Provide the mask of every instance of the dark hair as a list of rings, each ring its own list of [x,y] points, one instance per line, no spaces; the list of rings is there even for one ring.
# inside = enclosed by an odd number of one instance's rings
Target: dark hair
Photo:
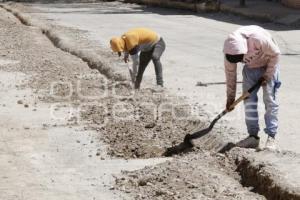
[[[227,54],[225,55],[227,60],[231,63],[237,63],[243,61],[244,54],[240,54],[234,55]]]

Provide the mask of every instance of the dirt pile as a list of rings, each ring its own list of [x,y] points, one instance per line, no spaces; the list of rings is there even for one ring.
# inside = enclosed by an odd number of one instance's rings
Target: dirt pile
[[[144,85],[142,90],[135,92],[128,81],[118,81],[109,79],[96,71],[89,70],[87,62],[75,55],[57,48],[53,50],[53,44],[49,38],[42,34],[38,28],[25,26],[25,31],[18,20],[10,18],[10,22],[2,29],[1,35],[8,41],[0,41],[3,48],[0,53],[13,61],[22,55],[21,64],[13,68],[9,66],[1,70],[21,71],[32,76],[27,86],[33,87],[40,96],[39,100],[55,103],[68,103],[70,110],[76,110],[70,118],[70,125],[83,125],[85,129],[93,129],[98,131],[100,139],[108,144],[108,152],[111,156],[126,158],[147,158],[160,156],[164,149],[182,141],[184,135],[207,126],[204,120],[195,119],[190,105],[185,104],[183,99],[179,99],[158,88],[150,88]],[[194,152],[177,157],[173,160],[154,167],[150,167],[134,172],[125,172],[123,177],[116,179],[117,189],[129,193],[137,199],[264,199],[264,197],[250,191],[252,188],[242,187],[238,174],[233,172],[235,168],[233,160],[221,154],[215,154],[209,151],[218,147],[227,139],[222,136],[230,134],[225,126],[216,126],[210,134],[196,141],[199,148],[193,149]],[[80,31],[52,25],[56,32],[66,32],[74,37],[81,35]],[[18,30],[14,27],[17,25],[24,34],[35,40],[24,38],[16,41],[15,36],[19,34]],[[78,42],[78,48],[91,45]],[[103,54],[111,64],[111,55]],[[12,52],[8,52],[11,46],[19,50]],[[55,110],[65,106],[60,104]],[[243,170],[248,165],[241,165]],[[196,115],[204,111],[198,110]]]
[[[297,166],[300,160],[299,155],[293,152],[287,151],[277,151],[279,152],[263,151],[257,152],[253,155],[253,150],[245,150],[241,151],[241,149],[235,148],[228,154],[228,158],[237,166],[236,170],[239,174],[241,178],[241,182],[243,186],[247,187],[252,186],[254,191],[260,194],[262,194],[268,199],[275,199],[279,200],[292,199],[300,199],[299,174]]]
[[[101,104],[106,106],[93,106],[85,110],[82,114],[84,119],[88,121],[93,121],[97,124],[96,128],[101,134],[101,139],[109,144],[109,154],[116,157],[135,158],[141,158],[160,157],[166,148],[181,142],[186,133],[194,131],[204,125],[198,120],[193,118],[186,105],[180,104],[180,100],[175,101],[173,97],[168,97],[165,92],[156,92],[152,89],[142,89],[128,98],[124,97],[118,98],[111,96],[105,99],[102,99]],[[130,88],[123,87],[123,91],[119,91],[118,94],[124,93],[130,93]]]
[[[92,69],[96,69],[103,75],[110,79],[117,81],[124,81],[125,77],[121,74],[115,71],[111,66],[109,59],[105,58],[100,55],[95,53],[95,52],[80,48],[77,44],[71,41],[63,34],[61,34],[61,30],[56,29],[47,23],[42,23],[38,20],[34,19],[30,16],[20,11],[21,10],[26,12],[27,8],[20,4],[9,3],[8,5],[4,4],[0,6],[2,8],[14,15],[22,24],[33,27],[41,31],[49,40],[53,45],[61,50],[71,54],[80,59],[84,62]]]
[[[43,35],[38,27],[26,26],[21,25],[20,21],[11,14],[7,13],[9,19],[0,35],[5,35],[6,41],[1,41],[3,49],[9,49],[12,47],[19,50],[12,52],[3,52],[3,54],[8,54],[9,59],[14,60],[18,59],[22,55],[21,65],[12,66],[6,66],[1,70],[14,71],[20,71],[31,76],[27,83],[38,95],[39,100],[55,103],[61,103],[56,109],[63,106],[67,106],[67,109],[74,110],[74,116],[70,117],[70,124],[82,124],[89,128],[96,128],[100,136],[109,146],[110,155],[129,158],[146,158],[160,156],[165,147],[168,147],[175,143],[181,142],[185,134],[203,126],[200,122],[192,117],[190,107],[185,104],[182,100],[170,95],[159,88],[150,88],[135,92],[128,81],[119,81],[111,80],[94,70],[90,70],[87,64],[77,57],[67,52],[64,52],[59,49],[53,49],[53,44],[46,35]],[[72,34],[70,38],[78,37],[82,32],[77,30],[53,26],[55,32],[61,31]],[[22,32],[34,39],[24,38],[15,41],[16,35]],[[88,44],[78,42],[78,49],[84,46],[87,50]],[[110,61],[112,55],[106,54],[107,60]],[[22,6],[16,5],[10,5],[13,7],[22,8]],[[57,55],[62,54],[63,59]],[[117,66],[122,70],[124,67]]]
[[[232,166],[226,158],[221,154],[214,155],[206,151],[199,150],[196,154],[192,153],[183,157],[177,157],[173,160],[153,167],[148,167],[140,171],[126,172],[124,176],[115,180],[119,190],[129,193],[136,194],[134,199],[159,199],[168,200],[183,199],[187,200],[192,199],[226,199],[230,200],[237,199],[247,199],[251,200],[256,199],[265,199],[264,197],[251,192],[251,188],[245,188],[239,183],[237,174],[234,174],[229,170]],[[229,177],[227,174],[231,173]]]
[[[199,107],[192,107],[184,102],[184,99],[179,99],[165,91],[155,88],[143,89],[135,93],[128,81],[121,81],[111,80],[94,70],[89,70],[87,66],[89,62],[84,62],[82,58],[70,53],[60,51],[70,59],[67,61],[57,59],[54,52],[45,46],[40,51],[41,55],[44,59],[33,59],[29,56],[34,56],[36,49],[29,48],[28,40],[24,40],[22,45],[20,51],[25,56],[21,70],[28,74],[29,70],[32,74],[31,86],[44,94],[41,100],[52,102],[63,102],[67,100],[71,100],[71,106],[80,113],[76,117],[72,118],[72,123],[84,123],[87,127],[91,127],[97,130],[102,140],[109,144],[109,149],[110,155],[129,158],[146,158],[160,156],[165,147],[166,148],[183,141],[185,134],[201,129],[206,125],[207,118],[204,111]],[[109,63],[111,68],[119,73],[128,75],[127,68],[122,65],[116,65],[112,63],[116,60],[115,56],[96,46],[94,42],[89,41],[83,37],[83,31],[50,24],[46,26],[51,28],[51,32],[54,32],[61,36],[68,44],[77,41],[72,47],[76,49],[92,49],[98,56],[107,58],[105,63]],[[223,139],[225,127],[217,128],[209,135],[201,140],[197,144],[209,149],[219,148],[227,140]],[[46,35],[42,35],[39,28],[27,26],[36,30],[34,37],[38,43],[44,39],[48,45],[53,45],[51,39]],[[18,4],[10,4],[9,8],[15,9],[26,12],[30,12],[28,8]],[[33,22],[37,24],[45,24],[41,21],[33,19],[27,14],[19,13],[19,15],[25,16]],[[195,117],[203,115],[203,120]],[[13,36],[16,33],[6,33]],[[82,66],[77,66],[79,62]]]

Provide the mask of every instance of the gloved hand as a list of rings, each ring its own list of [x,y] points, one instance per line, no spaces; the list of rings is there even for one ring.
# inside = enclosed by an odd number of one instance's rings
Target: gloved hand
[[[125,63],[128,63],[129,61],[129,56],[127,55],[125,55],[123,60],[124,60]]]
[[[268,79],[264,74],[259,80],[261,82],[261,86],[266,86],[269,80]]]
[[[234,99],[232,98],[227,98],[226,109],[229,111],[235,110],[233,109],[235,108],[230,106],[234,103]]]

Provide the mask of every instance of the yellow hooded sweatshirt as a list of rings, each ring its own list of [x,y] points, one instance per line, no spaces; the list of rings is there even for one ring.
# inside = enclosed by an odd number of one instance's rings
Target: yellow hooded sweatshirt
[[[149,29],[145,28],[134,28],[125,33],[120,37],[116,37],[112,38],[110,42],[111,48],[114,52],[129,52],[134,48],[139,45],[139,51],[148,51],[158,42],[160,38],[158,34],[155,32]]]

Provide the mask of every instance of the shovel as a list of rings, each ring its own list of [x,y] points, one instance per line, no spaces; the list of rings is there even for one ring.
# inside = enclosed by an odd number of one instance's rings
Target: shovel
[[[135,82],[135,76],[132,69],[130,68],[129,64],[127,64],[127,68],[128,68],[131,80],[134,85]]]
[[[249,90],[242,94],[239,98],[234,101],[228,110],[226,109],[216,116],[207,128],[204,129],[191,134],[187,134],[184,138],[184,141],[178,145],[171,147],[167,148],[163,155],[168,157],[173,155],[176,154],[183,153],[189,151],[194,146],[192,142],[192,140],[199,138],[207,134],[211,131],[218,120],[228,113],[232,111],[235,106],[250,96],[252,92],[261,86],[262,82],[260,79],[256,84],[252,86]]]

